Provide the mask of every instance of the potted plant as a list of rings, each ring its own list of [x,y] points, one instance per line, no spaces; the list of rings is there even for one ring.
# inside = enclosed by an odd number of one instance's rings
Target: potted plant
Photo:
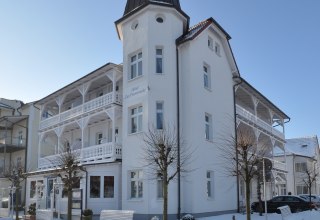
[[[36,220],[36,203],[31,203],[33,204],[30,204],[27,212],[29,215],[27,219],[34,220]]]
[[[83,220],[92,220],[93,211],[90,209],[84,209],[82,214],[83,216]]]

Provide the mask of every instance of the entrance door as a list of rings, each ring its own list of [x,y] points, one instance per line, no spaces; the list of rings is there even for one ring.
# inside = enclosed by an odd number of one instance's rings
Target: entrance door
[[[55,180],[55,178],[48,178],[47,181],[47,190],[46,195],[47,193],[46,209],[50,209],[51,207],[51,194],[54,195],[53,192],[54,194],[53,189],[53,184]],[[56,205],[54,204],[53,204],[54,206]]]

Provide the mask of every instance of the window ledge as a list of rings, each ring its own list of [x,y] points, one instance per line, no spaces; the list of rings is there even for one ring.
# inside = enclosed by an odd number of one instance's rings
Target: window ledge
[[[204,87],[207,91],[212,92],[212,89],[208,87],[205,87],[204,85]]]
[[[143,133],[143,131],[137,131],[139,132],[132,133],[128,133],[128,136],[132,136],[137,135]]]
[[[140,199],[136,198],[130,198],[126,201],[131,202],[143,202],[144,201],[141,197]]]
[[[130,79],[128,79],[128,82],[131,82],[139,79],[143,77],[144,75],[143,74],[140,76],[138,76],[134,78]]]
[[[213,144],[213,140],[209,139],[205,139],[206,141]]]

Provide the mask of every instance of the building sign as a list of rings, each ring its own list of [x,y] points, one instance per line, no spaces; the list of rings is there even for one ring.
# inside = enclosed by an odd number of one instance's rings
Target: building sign
[[[82,189],[73,189],[72,192],[72,209],[81,209],[82,211]]]
[[[124,95],[124,99],[128,99],[134,97],[138,95],[143,94],[147,92],[148,88],[147,86],[136,86],[132,88],[131,87],[131,91],[130,89],[127,94]]]

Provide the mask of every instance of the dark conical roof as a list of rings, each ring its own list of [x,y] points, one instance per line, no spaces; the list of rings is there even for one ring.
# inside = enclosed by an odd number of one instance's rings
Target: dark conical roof
[[[125,8],[124,15],[125,15],[133,11],[139,7],[150,3],[166,5],[176,8],[179,12],[181,9],[179,0],[127,0],[127,3]]]

